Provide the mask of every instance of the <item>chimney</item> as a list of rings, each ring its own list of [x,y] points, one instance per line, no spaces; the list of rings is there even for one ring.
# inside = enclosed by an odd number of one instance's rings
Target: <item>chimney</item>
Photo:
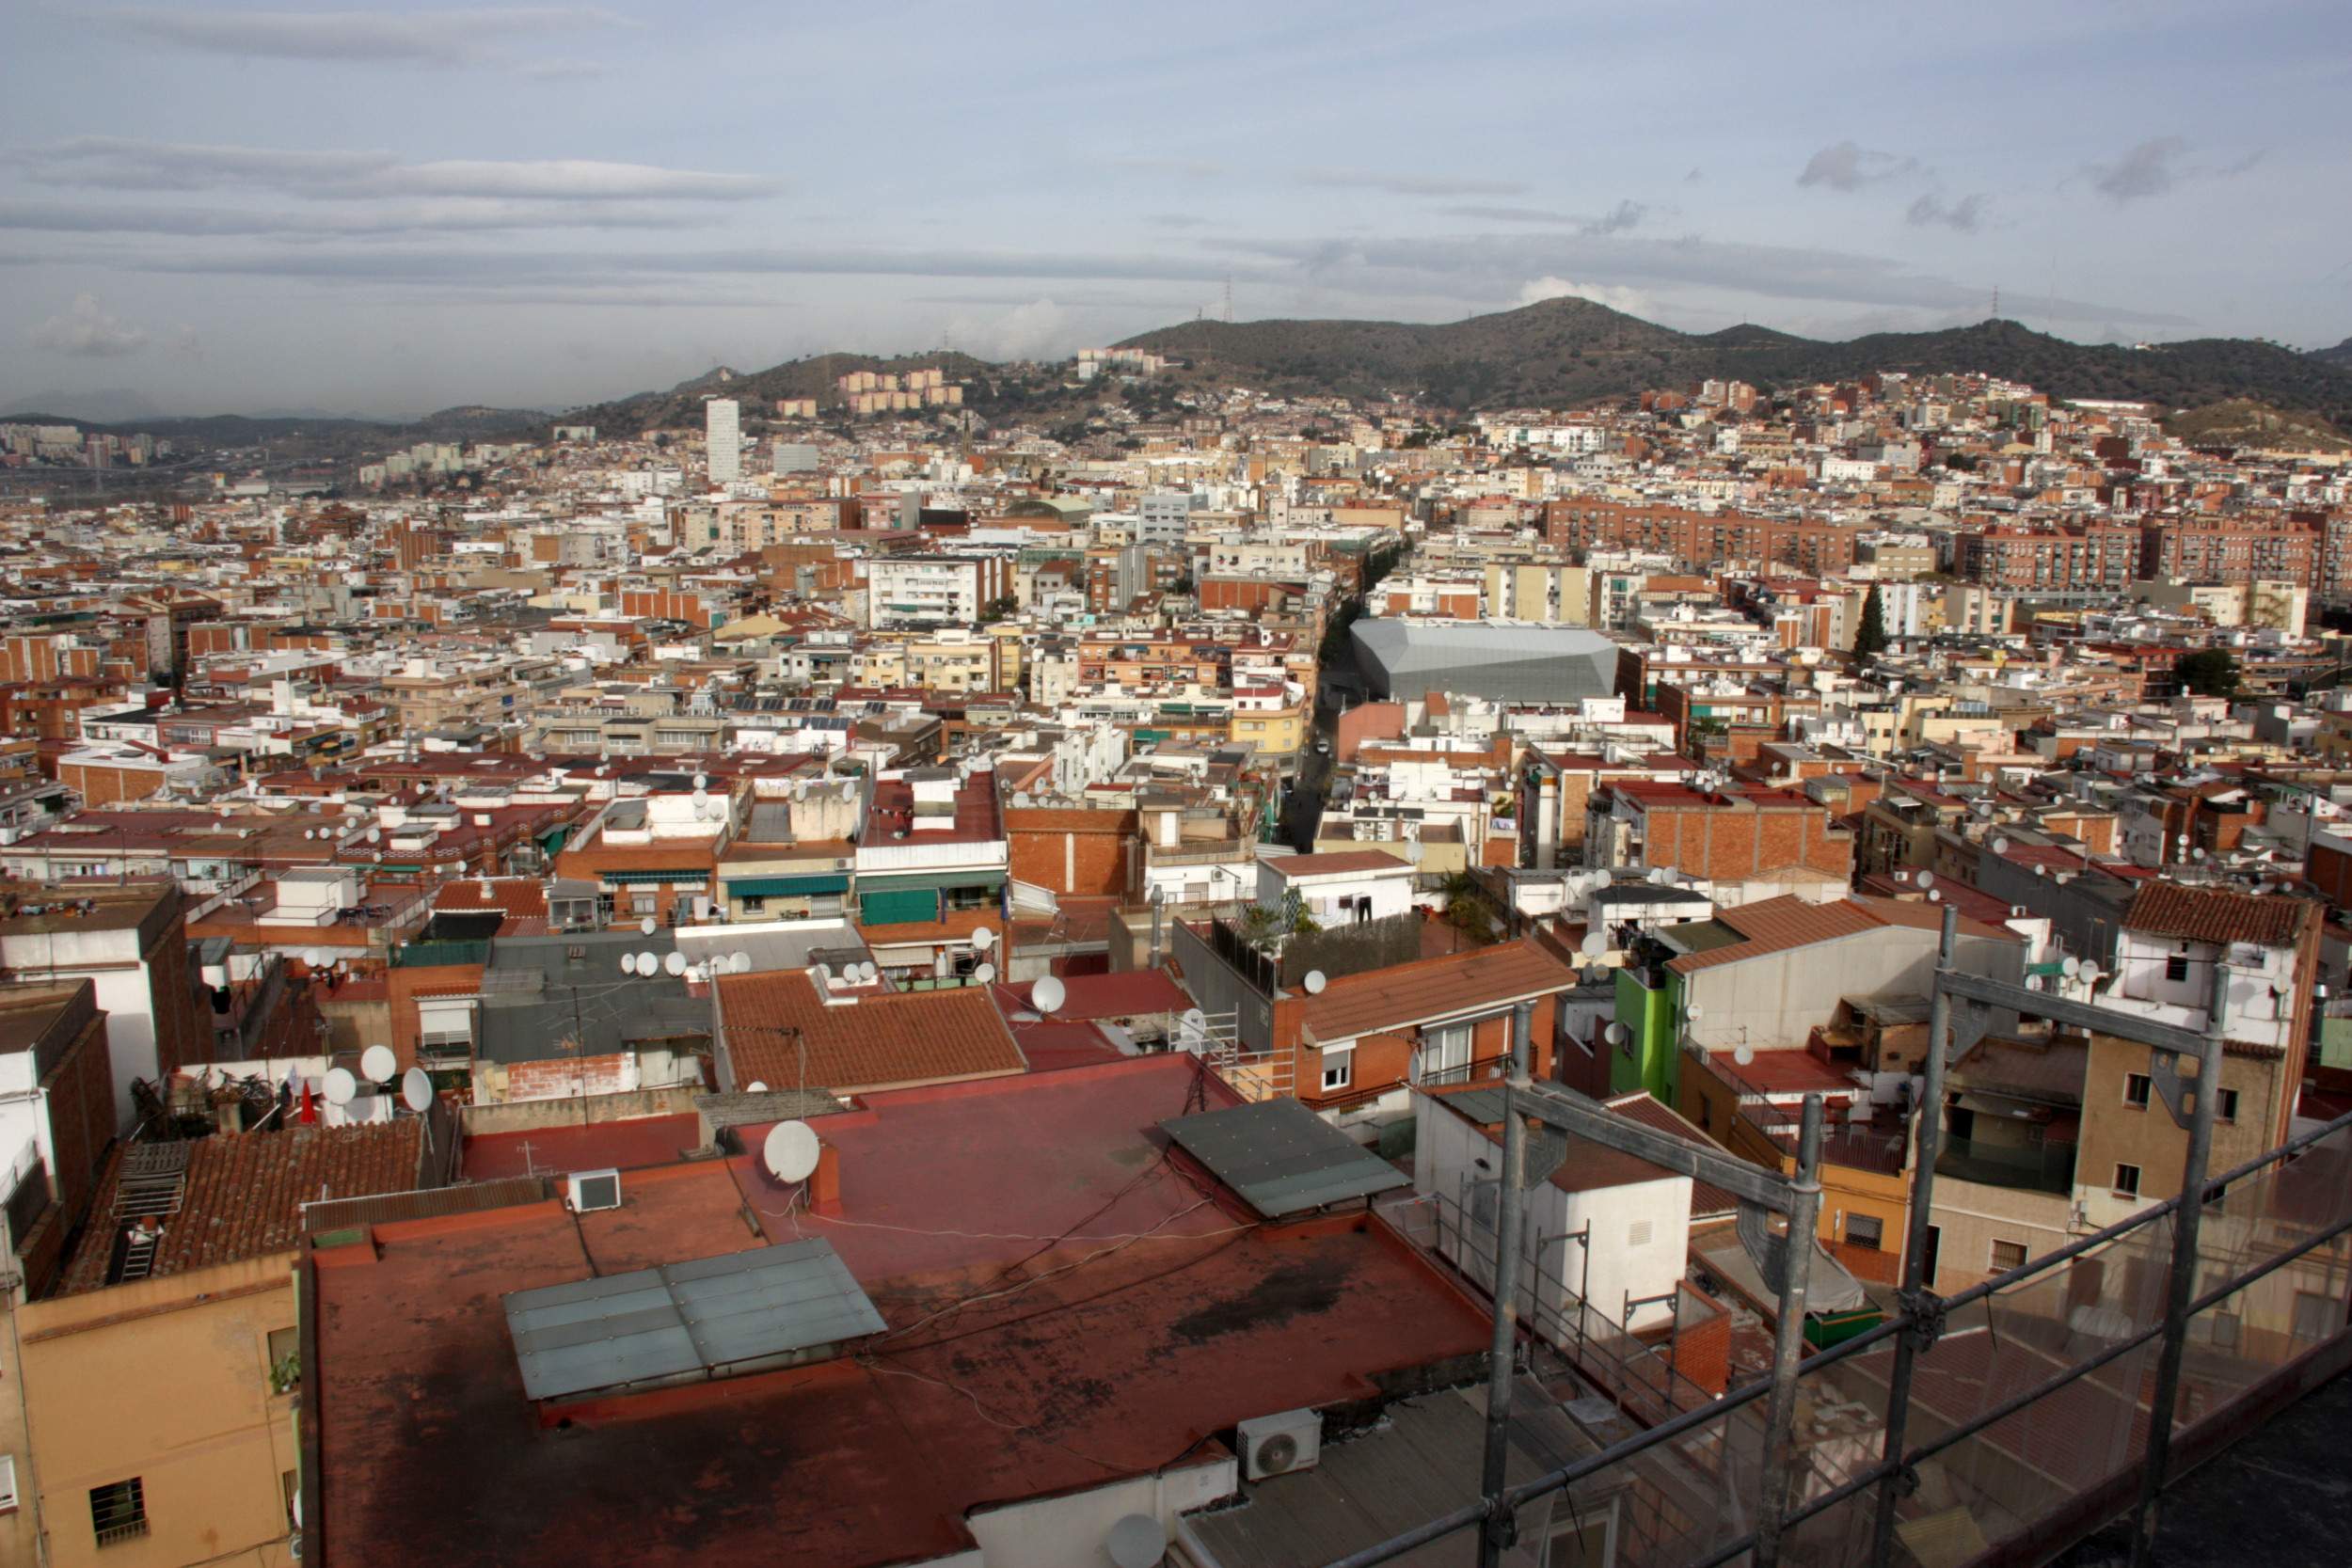
[[[825,1215],[838,1215],[841,1212],[839,1159],[836,1148],[828,1142],[820,1142],[818,1164],[806,1183],[806,1194],[811,1212]]]

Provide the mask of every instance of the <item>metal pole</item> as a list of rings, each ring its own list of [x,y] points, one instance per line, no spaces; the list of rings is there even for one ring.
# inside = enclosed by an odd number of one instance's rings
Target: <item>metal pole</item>
[[[1932,989],[1921,1103],[1915,1109],[1915,1148],[1903,1251],[1901,1305],[1917,1320],[1925,1288],[1925,1255],[1931,1225],[1934,1164],[1939,1152],[1951,1002],[1941,982],[1956,964],[1958,911],[1948,903],[1944,908],[1935,982]],[[1903,1452],[1914,1364],[1924,1336],[1908,1330],[1896,1338],[1888,1389],[1882,1460],[1896,1463]],[[1891,1559],[1898,1504],[1903,1489],[1899,1469],[1883,1482],[1876,1505],[1870,1562],[1883,1568]]]
[[[1823,1101],[1820,1094],[1808,1094],[1804,1104],[1796,1175],[1789,1210],[1774,1338],[1774,1354],[1763,1450],[1763,1472],[1759,1487],[1754,1568],[1775,1568],[1797,1462],[1793,1427],[1798,1380],[1804,1347],[1804,1333],[1811,1255],[1815,1246],[1820,1194],[1819,1168],[1822,1137]]]
[[[1533,1003],[1521,1002],[1514,1009],[1510,1070],[1504,1081],[1502,1154],[1497,1217],[1493,1335],[1490,1354],[1482,1483],[1486,1511],[1480,1528],[1479,1568],[1498,1568],[1516,1535],[1516,1513],[1507,1497],[1508,1418],[1514,1382],[1518,1321],[1518,1279],[1527,1131],[1518,1097],[1530,1086],[1530,1042]]]
[[[2184,1162],[2164,1325],[2143,1465],[2142,1486],[2133,1523],[2132,1568],[2147,1568],[2153,1559],[2158,1497],[2164,1483],[2191,1305],[2194,1299],[2199,1239],[2205,1200],[2206,1179],[2223,1061],[2229,970],[2218,952],[2213,963],[2203,1050],[2195,1086],[2187,1151]]]

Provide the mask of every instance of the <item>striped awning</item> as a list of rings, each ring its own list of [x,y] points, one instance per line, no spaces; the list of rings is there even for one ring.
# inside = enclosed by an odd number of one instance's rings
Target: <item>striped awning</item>
[[[600,881],[608,885],[647,885],[697,886],[707,884],[709,879],[707,871],[696,869],[653,869],[649,870],[610,870],[599,873]]]
[[[845,894],[850,886],[847,875],[834,874],[792,877],[752,877],[728,879],[723,885],[724,895],[731,897],[767,897]]]

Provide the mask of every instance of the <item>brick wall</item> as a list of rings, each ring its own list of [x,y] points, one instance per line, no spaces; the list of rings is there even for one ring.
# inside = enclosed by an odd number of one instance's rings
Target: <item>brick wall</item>
[[[506,1069],[507,1099],[513,1101],[617,1094],[635,1089],[632,1058],[624,1053],[602,1055],[516,1063]]]
[[[1050,810],[1033,812],[1013,807],[1004,812],[1010,878],[1061,894],[1110,896],[1125,895],[1137,819],[1134,812]]]

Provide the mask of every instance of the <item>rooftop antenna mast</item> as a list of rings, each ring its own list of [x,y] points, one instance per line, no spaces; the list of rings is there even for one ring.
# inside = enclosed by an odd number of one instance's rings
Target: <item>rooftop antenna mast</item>
[[[1223,300],[1224,321],[1229,325],[1233,322],[1232,287],[1232,276],[1229,271],[1224,280]]]

